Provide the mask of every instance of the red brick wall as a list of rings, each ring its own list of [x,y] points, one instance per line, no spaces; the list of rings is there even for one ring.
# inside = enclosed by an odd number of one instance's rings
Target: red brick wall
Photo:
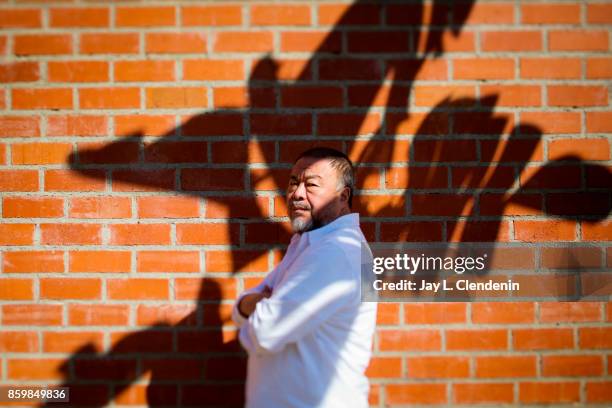
[[[364,233],[373,241],[449,242],[496,241],[522,244],[568,241],[592,245],[591,264],[604,269],[612,263],[610,208],[610,139],[612,123],[610,100],[612,6],[604,1],[493,1],[381,5],[334,2],[284,2],[282,6],[261,2],[107,2],[14,0],[0,2],[0,188],[2,192],[0,232],[0,384],[68,384],[74,403],[104,404],[241,405],[244,363],[228,313],[238,292],[256,283],[278,261],[289,234],[282,195],[289,167],[297,153],[314,144],[330,145],[346,151],[359,166],[356,205],[362,215]],[[612,302],[519,302],[505,303],[381,304],[370,375],[372,405],[512,403],[610,403],[612,399]]]

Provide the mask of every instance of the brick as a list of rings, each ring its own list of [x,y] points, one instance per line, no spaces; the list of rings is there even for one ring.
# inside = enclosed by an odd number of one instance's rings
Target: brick
[[[587,22],[591,24],[607,24],[612,23],[612,7],[610,4],[602,3],[595,3],[593,4],[587,4]]]
[[[81,250],[77,251],[69,251],[69,257],[68,268],[69,272],[77,273],[86,272],[104,272],[113,273],[130,272],[131,268],[131,253],[127,251],[86,251]]]
[[[579,24],[580,20],[581,12],[579,4],[570,4],[554,3],[552,4],[521,4],[521,22],[527,24]]]
[[[514,221],[515,235],[515,239],[520,241],[527,242],[558,241],[572,241],[576,239],[576,226],[574,221],[520,221],[516,221]]]
[[[82,33],[80,39],[80,54],[135,54],[139,52],[140,39],[138,33]]]
[[[478,324],[509,324],[534,323],[535,308],[533,303],[513,302],[505,302],[501,303],[495,302],[479,302],[472,304],[472,322]]]
[[[520,183],[524,190],[533,189],[568,189],[579,188],[581,184],[580,167],[575,165],[560,165],[547,167],[533,166],[525,167],[520,176]]]
[[[514,169],[508,166],[498,165],[493,172],[490,166],[455,166],[451,167],[452,174],[451,185],[458,188],[510,188],[513,184],[515,179],[514,174]]]
[[[577,376],[581,377],[588,376],[599,376],[603,375],[603,361],[602,356],[588,355],[546,355],[542,357],[542,375],[558,377]]]
[[[20,300],[34,300],[33,283],[33,279],[6,278],[2,278],[2,286],[0,286],[0,300],[7,300],[11,301]]]
[[[373,81],[382,79],[382,69],[378,60],[367,58],[323,58],[319,62],[319,69],[318,74],[320,79],[325,80],[369,80]]]
[[[100,299],[101,293],[101,283],[100,279],[84,279],[62,278],[44,278],[40,280],[40,299],[54,299],[63,300],[67,299],[90,300]]]
[[[36,116],[3,116],[0,120],[0,137],[33,137],[40,136],[40,119]]]
[[[38,173],[34,170],[0,170],[0,190],[5,192],[10,191],[34,191],[38,190]]]
[[[155,87],[155,88],[146,88],[146,105],[148,109],[167,108],[206,108],[208,103],[207,101],[206,88],[172,87]]]
[[[116,300],[168,300],[168,279],[138,279],[132,278],[130,279],[107,279],[107,295],[109,299]]]
[[[586,64],[586,79],[607,79],[612,78],[612,58],[588,58]]]
[[[549,51],[608,51],[609,46],[608,35],[607,31],[597,30],[580,30],[574,29],[570,31],[558,31],[552,30],[548,32]]]
[[[386,397],[386,402],[389,404],[443,404],[447,402],[446,391],[446,385],[439,383],[419,383],[417,384],[389,384],[385,385]]]
[[[116,304],[111,305],[89,304],[70,304],[68,307],[68,321],[70,325],[79,326],[120,326],[127,325],[130,313],[129,306]]]
[[[449,378],[464,378],[469,376],[469,357],[441,356],[425,356],[423,357],[407,357],[408,374],[408,378],[414,378],[423,379],[428,378],[432,379]]]
[[[414,221],[408,226],[395,223],[382,223],[380,235],[383,242],[398,242],[402,241],[411,242],[421,242],[442,241],[442,224],[439,222],[420,222]]]
[[[419,329],[408,329],[398,330],[385,329],[378,332],[379,340],[379,351],[430,351],[441,350],[441,336],[439,330]]]
[[[532,356],[477,356],[475,359],[475,374],[477,378],[503,378],[526,377],[532,377],[536,375],[536,355]]]
[[[128,136],[132,135],[153,136],[170,136],[174,134],[175,122],[175,117],[171,115],[154,115],[141,114],[137,115],[120,115],[114,116],[115,132],[115,136]]]
[[[50,89],[12,89],[12,105],[13,109],[70,109],[73,107],[72,100],[72,90],[68,88],[54,88]]]
[[[89,331],[85,332],[54,332],[48,331],[43,333],[43,352],[50,353],[73,353],[87,345],[87,347],[93,347],[94,351],[103,350],[104,346],[103,336],[103,332],[93,332]]]
[[[571,247],[567,248],[557,247],[545,247],[541,249],[540,262],[541,267],[558,269],[577,268],[581,269],[592,268],[601,268],[601,249],[592,247]]]
[[[207,142],[166,142],[162,141],[152,143],[145,145],[144,154],[144,161],[148,163],[204,163],[208,162],[207,149]]]
[[[62,305],[40,304],[6,304],[2,306],[2,324],[7,325],[47,326],[57,326],[62,324]]]
[[[280,36],[280,48],[282,52],[340,52],[342,47],[341,40],[341,36],[339,32],[315,31],[281,31]]]
[[[139,251],[137,254],[137,272],[199,272],[200,270],[199,251]]]
[[[79,91],[79,104],[82,109],[119,109],[140,108],[140,94],[138,88],[81,88]]]
[[[290,223],[284,222],[285,223],[275,222],[264,222],[260,223],[249,223],[245,229],[245,242],[248,244],[274,244],[281,245],[287,242],[291,239],[291,230]]]
[[[404,305],[404,319],[406,324],[443,324],[466,323],[466,305],[461,303],[409,303]]]
[[[446,346],[447,350],[504,350],[508,348],[508,334],[506,330],[498,329],[450,329],[446,331]]]
[[[235,31],[233,32],[227,31],[216,32],[213,45],[214,52],[237,52],[250,53],[271,51],[273,48],[273,37],[271,32],[241,32]]]
[[[221,26],[242,25],[242,11],[240,5],[208,5],[206,6],[183,6],[181,10],[182,16],[182,24],[185,26]]]
[[[468,215],[473,212],[474,199],[472,195],[462,194],[461,195],[449,194],[416,193],[412,195],[411,208],[411,214],[416,215],[458,216]]]
[[[517,350],[537,350],[573,348],[574,343],[572,330],[569,328],[536,328],[532,329],[513,329],[513,348]]]
[[[50,27],[69,28],[94,27],[99,28],[108,27],[110,21],[109,8],[52,8],[50,11]]]
[[[584,222],[581,224],[582,234],[582,238],[586,240],[595,241],[605,241],[609,240],[610,235],[612,232],[612,222],[606,221],[602,221],[594,224],[592,223]]]
[[[62,366],[64,363],[63,359],[44,359],[40,358],[16,359],[7,359],[7,377],[12,380],[60,380],[62,377]]]
[[[175,25],[176,16],[175,15],[175,7],[167,6],[161,6],[157,7],[116,7],[115,23],[117,27],[139,27],[162,26],[170,26]]]
[[[369,365],[366,371],[366,375],[370,378],[396,378],[401,376],[402,370],[401,358],[393,357],[373,357],[370,361]]]
[[[7,353],[30,353],[39,351],[38,333],[31,331],[4,331],[0,333],[0,352]]]
[[[603,133],[612,131],[612,112],[586,112],[586,129],[588,133]]]
[[[53,251],[24,251],[4,252],[3,257],[3,271],[6,273],[25,273],[64,272],[63,251],[51,250]]]
[[[40,76],[39,73],[39,64],[36,62],[25,61],[21,62],[4,63],[0,65],[0,80],[2,83],[17,82],[29,82],[38,81]]]
[[[323,4],[318,6],[318,20],[320,25],[348,26],[349,25],[378,25],[380,22],[381,6],[370,4]]]
[[[446,25],[450,23],[450,7],[444,4],[442,5],[436,4],[434,8],[431,4],[398,4],[389,4],[384,8],[386,23],[390,25],[417,26],[429,24],[436,25]]]
[[[377,325],[395,325],[400,323],[399,315],[399,304],[391,303],[379,303],[377,310]]]
[[[73,147],[71,143],[15,143],[11,146],[12,148],[11,161],[13,165],[33,165],[56,164],[62,164],[66,162],[68,157],[73,152]]]
[[[281,107],[294,108],[312,108],[314,109],[338,107],[343,107],[343,99],[342,88],[329,86],[292,86],[290,87],[282,87],[280,96],[281,98]]]
[[[376,113],[362,114],[346,113],[324,113],[317,115],[318,120],[317,125],[317,134],[321,136],[337,136],[362,135],[375,134],[380,128],[381,117]],[[310,127],[310,122],[305,122],[302,127],[304,130]]]
[[[34,224],[0,224],[0,245],[33,245]]]
[[[202,33],[195,32],[165,33],[159,32],[161,33],[145,33],[145,51],[149,54],[170,54],[201,53],[206,52],[206,36]]]
[[[61,217],[63,214],[63,199],[51,197],[32,197],[25,196],[21,197],[5,197],[2,201],[3,213],[3,217],[8,218],[48,218]]]
[[[174,72],[174,61],[142,60],[139,61],[116,61],[114,64],[114,80],[120,82],[136,82],[167,81],[172,81],[175,79]]]
[[[462,58],[462,59],[453,59],[454,79],[471,79],[475,80],[498,79],[511,79],[515,78],[514,61],[508,58]]]
[[[454,402],[458,404],[504,403],[510,403],[514,402],[513,383],[454,383],[453,388]]]
[[[242,80],[245,78],[243,61],[239,60],[216,60],[194,59],[187,59],[183,61],[183,78],[186,80],[204,80],[209,81],[220,80]]]
[[[170,244],[170,225],[166,224],[114,224],[110,226],[110,243],[113,245],[166,245]]]
[[[513,116],[505,112],[486,113],[478,112],[459,112],[454,115],[454,126],[453,130],[455,134],[491,134],[498,135],[510,132],[514,125],[514,121]]]
[[[132,191],[164,192],[176,189],[175,182],[175,169],[162,169],[160,170],[116,170],[112,172],[112,181],[113,185],[112,190],[118,192]]]
[[[530,127],[539,132],[546,134],[557,134],[580,133],[581,127],[580,112],[539,112],[520,112],[522,131],[529,130]],[[537,161],[542,160],[542,153],[541,148],[542,144],[538,144],[538,157]]]
[[[210,190],[221,191],[242,190],[244,187],[244,178],[243,171],[239,169],[184,169],[181,174],[181,186],[183,191],[201,191]]]
[[[245,217],[252,218],[266,218],[270,215],[268,211],[269,205],[269,201],[268,197],[227,197],[208,197],[206,204],[205,217],[214,219],[237,218]]]
[[[60,224],[40,224],[41,240],[41,244],[46,245],[82,245],[101,244],[101,225],[91,224],[64,223]]]
[[[108,120],[105,116],[89,115],[54,115],[47,117],[47,136],[104,136],[108,135]]]
[[[222,141],[211,143],[212,162],[217,163],[269,163],[274,161],[275,149],[275,142],[261,142],[253,140],[251,141],[230,141],[226,142]]]
[[[70,200],[69,216],[72,218],[99,219],[100,218],[131,218],[131,200],[127,197],[75,197]]]
[[[482,94],[497,94],[498,97],[494,106],[541,106],[541,86],[523,85],[502,86],[496,85],[482,85],[480,88]]]
[[[417,43],[412,46],[418,52],[431,52],[434,47],[439,47],[444,53],[461,52],[471,52],[475,51],[475,33],[472,31],[468,31],[462,30],[458,33],[454,32],[442,31],[441,33],[433,30],[418,36]],[[438,40],[439,45],[434,45],[430,39],[430,36],[439,36],[437,42]],[[413,37],[412,41],[414,44],[415,38]],[[437,18],[444,18],[442,17],[434,17]]]
[[[582,74],[581,60],[577,58],[555,58],[548,57],[544,58],[520,58],[520,70],[521,78],[528,79],[580,79]]]
[[[153,197],[139,197],[137,201],[139,218],[185,218],[198,217],[199,213],[199,204],[197,198],[185,197]]]
[[[108,67],[108,63],[103,61],[80,61],[60,62],[50,61],[48,64],[48,77],[50,82],[104,82],[109,80]]]
[[[610,390],[612,389],[612,382],[608,381],[604,381],[590,382],[590,381],[586,383],[586,401],[589,403],[603,403],[612,401],[612,394]]]
[[[595,322],[601,320],[601,312],[600,303],[596,302],[542,302],[540,305],[540,316],[539,321],[543,323],[554,323]]]
[[[234,272],[238,271],[249,272],[262,272],[268,270],[268,264],[267,253],[255,250],[226,251],[222,250],[209,250],[205,252],[206,266],[206,272]]]
[[[40,28],[42,23],[41,14],[41,10],[37,9],[3,9],[0,15],[0,28],[4,29],[19,28]]]
[[[72,53],[72,36],[68,34],[33,34],[15,35],[14,40],[14,55],[59,55]]]
[[[473,105],[476,100],[476,90],[474,86],[462,86],[416,86],[413,88],[414,98],[414,102],[416,106],[426,106],[431,107],[436,106],[448,100],[461,100],[470,101]]]
[[[360,213],[364,216],[391,217],[400,217],[406,215],[405,205],[405,197],[402,195],[360,195],[354,197],[354,210]]]
[[[409,31],[350,31],[347,35],[347,45],[349,53],[395,53],[408,52],[411,48]]]
[[[146,336],[134,336],[134,332],[113,332],[110,337],[112,350],[118,355],[126,353],[163,353],[172,351],[173,333],[169,331],[152,330],[150,329],[146,332]]]
[[[195,326],[197,323],[196,315],[197,311],[197,306],[189,304],[170,304],[166,305],[157,305],[153,306],[145,305],[138,305],[136,319],[138,325],[143,326],[150,326],[161,323],[170,325],[181,326]],[[173,375],[179,375],[177,372]]]
[[[563,403],[578,402],[580,399],[580,384],[577,382],[521,382],[519,385],[519,402],[524,403],[534,404],[541,403]]]
[[[305,5],[288,5],[281,7],[274,5],[252,5],[250,9],[251,17],[250,21],[251,25],[259,26],[282,25],[297,26],[310,25],[310,7]]]
[[[84,170],[77,172],[79,173],[69,170],[46,170],[44,177],[44,191],[105,191],[105,176],[103,171],[97,170]]]
[[[511,24],[515,22],[514,14],[515,15],[514,5],[510,3],[494,2],[490,3],[478,3],[473,5],[469,3],[461,4],[461,3],[453,5],[453,13],[456,19],[452,21],[457,24],[462,22],[457,18],[461,17],[465,18],[464,24],[470,25],[475,24]]]
[[[195,301],[207,299],[208,300],[235,299],[236,295],[236,279],[232,278],[207,278],[203,279],[199,278],[177,278],[175,281],[175,299],[180,300],[188,300]]]
[[[126,381],[136,375],[137,365],[137,360],[133,359],[119,358],[114,357],[105,359],[85,358],[76,359],[73,366],[75,378],[85,380],[119,380]]]
[[[542,51],[542,34],[538,31],[487,31],[482,33],[481,34],[481,47],[483,51],[510,51],[514,52],[537,51]]]
[[[560,85],[558,86],[548,86],[548,104],[551,106],[604,106],[608,105],[608,92],[607,87],[599,86],[584,86],[578,85],[574,86],[570,85]]]
[[[578,329],[579,343],[581,349],[608,349],[612,347],[612,327],[583,327]]]

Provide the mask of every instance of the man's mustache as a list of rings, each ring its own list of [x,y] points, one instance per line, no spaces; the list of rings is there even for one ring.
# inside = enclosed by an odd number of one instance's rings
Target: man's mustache
[[[310,208],[308,205],[295,203],[290,203],[289,207],[293,210],[310,210]]]

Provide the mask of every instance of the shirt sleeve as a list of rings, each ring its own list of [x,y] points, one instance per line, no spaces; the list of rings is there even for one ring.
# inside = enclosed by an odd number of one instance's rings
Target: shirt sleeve
[[[264,299],[257,303],[255,310],[240,330],[239,339],[247,351],[251,353],[262,354],[279,352],[288,344],[296,341],[312,332],[317,327],[344,306],[355,300],[355,296],[359,296],[359,276],[355,274],[345,253],[338,245],[327,245],[314,256],[302,256],[292,267],[286,281],[275,290],[270,298]]]
[[[271,283],[273,274],[275,274],[278,268],[276,268],[266,276],[263,281],[256,286],[241,293],[234,304],[232,310],[232,319],[237,326],[240,327],[247,321],[247,318],[242,315],[239,310],[238,306],[243,297],[249,294],[254,293],[261,293],[266,286],[272,287]]]

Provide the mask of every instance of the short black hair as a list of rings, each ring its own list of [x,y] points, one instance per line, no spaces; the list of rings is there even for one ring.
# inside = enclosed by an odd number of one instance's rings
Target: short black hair
[[[302,158],[316,158],[329,160],[331,167],[337,171],[343,184],[343,187],[348,187],[349,191],[348,204],[350,209],[352,205],[353,192],[355,187],[355,174],[353,164],[347,155],[335,149],[327,147],[314,147],[303,152],[298,156],[294,162],[295,163]]]

